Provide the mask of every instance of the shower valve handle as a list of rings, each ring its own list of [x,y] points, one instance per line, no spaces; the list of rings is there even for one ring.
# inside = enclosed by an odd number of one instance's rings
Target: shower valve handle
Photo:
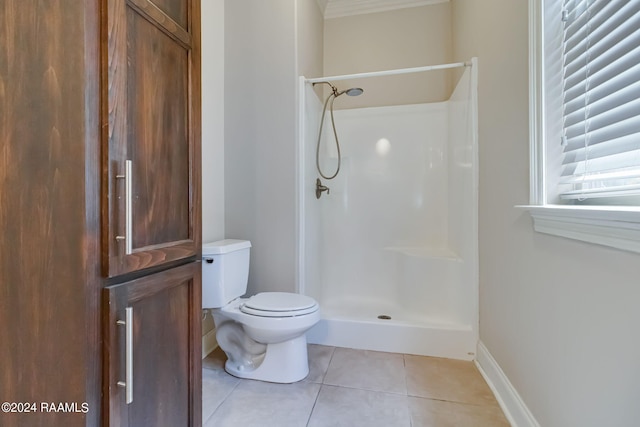
[[[329,194],[330,194],[330,189],[322,184],[319,178],[317,178],[316,183],[316,198],[319,199],[324,191],[328,192],[326,193]]]

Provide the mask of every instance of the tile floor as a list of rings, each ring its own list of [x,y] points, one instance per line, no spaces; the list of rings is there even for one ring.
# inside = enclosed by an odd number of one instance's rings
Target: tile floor
[[[278,384],[238,379],[226,373],[223,367],[226,356],[219,348],[203,360],[203,427],[336,427],[340,426],[357,427],[497,427],[509,425],[489,388],[472,362],[419,356],[309,345],[310,374],[305,380],[292,384]]]

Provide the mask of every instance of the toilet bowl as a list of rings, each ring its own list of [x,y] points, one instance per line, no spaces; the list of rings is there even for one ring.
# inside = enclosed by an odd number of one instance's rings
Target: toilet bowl
[[[235,376],[272,382],[287,383],[295,382],[305,378],[308,374],[308,358],[305,332],[319,321],[320,315],[317,303],[307,306],[301,305],[299,309],[288,311],[271,311],[247,307],[247,303],[252,299],[258,297],[273,297],[271,298],[298,296],[311,299],[302,295],[275,292],[271,293],[262,293],[248,299],[239,298],[224,307],[212,310],[217,330],[216,335],[218,343],[228,356],[225,366],[226,371]]]
[[[218,344],[228,357],[224,370],[237,377],[280,383],[291,383],[304,379],[309,373],[306,337],[305,333],[320,320],[319,304],[312,298],[304,295],[282,292],[266,292],[257,294],[249,298],[240,298],[246,291],[248,275],[250,242],[229,239],[203,245],[203,308],[212,308]]]

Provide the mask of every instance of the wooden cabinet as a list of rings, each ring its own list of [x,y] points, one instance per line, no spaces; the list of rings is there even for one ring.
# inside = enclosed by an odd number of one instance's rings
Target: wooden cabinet
[[[201,351],[200,312],[201,306],[200,263],[190,263],[185,265],[106,288],[103,299],[106,321],[104,325],[105,351],[104,355],[105,371],[105,395],[109,403],[105,411],[105,426],[152,426],[156,427],[201,426]]]
[[[104,143],[103,160],[103,266],[105,274],[112,277],[194,256],[199,251],[200,157],[200,30],[199,0],[103,0],[106,14],[103,18],[103,39],[108,42],[102,53],[102,138]]]
[[[200,263],[194,262],[201,250],[200,229],[200,17],[198,0],[104,0],[102,38],[108,42],[102,53],[102,142],[103,146],[102,241],[103,271],[112,285],[103,292],[104,384],[104,426],[199,426],[201,422],[201,296]]]
[[[0,426],[93,426],[199,426],[201,422],[201,346],[200,209],[200,0],[105,0],[70,1],[0,0],[0,275],[0,397],[7,402],[35,403],[37,411],[0,413]],[[126,378],[126,327],[119,324],[128,309],[133,313],[130,332],[133,352],[133,402],[127,405],[122,388],[116,384]],[[41,402],[65,405],[66,410],[43,411]]]
[[[0,4],[0,325],[0,402],[36,402],[35,411],[0,412],[0,425],[4,427],[40,426],[97,426],[101,415],[100,296],[102,281],[100,274],[99,193],[100,189],[99,138],[99,11],[97,2],[83,1],[79,2],[3,0]],[[87,403],[87,412],[46,411],[39,406],[41,402]]]

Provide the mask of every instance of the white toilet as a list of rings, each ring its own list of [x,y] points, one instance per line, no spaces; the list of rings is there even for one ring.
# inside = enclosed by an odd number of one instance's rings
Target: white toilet
[[[248,298],[240,298],[247,290],[251,242],[243,240],[227,239],[203,245],[202,308],[212,308],[218,344],[228,357],[224,370],[237,377],[279,383],[291,383],[304,379],[309,373],[306,336],[305,332],[320,320],[319,305],[313,298],[299,294],[279,292],[264,292]]]

